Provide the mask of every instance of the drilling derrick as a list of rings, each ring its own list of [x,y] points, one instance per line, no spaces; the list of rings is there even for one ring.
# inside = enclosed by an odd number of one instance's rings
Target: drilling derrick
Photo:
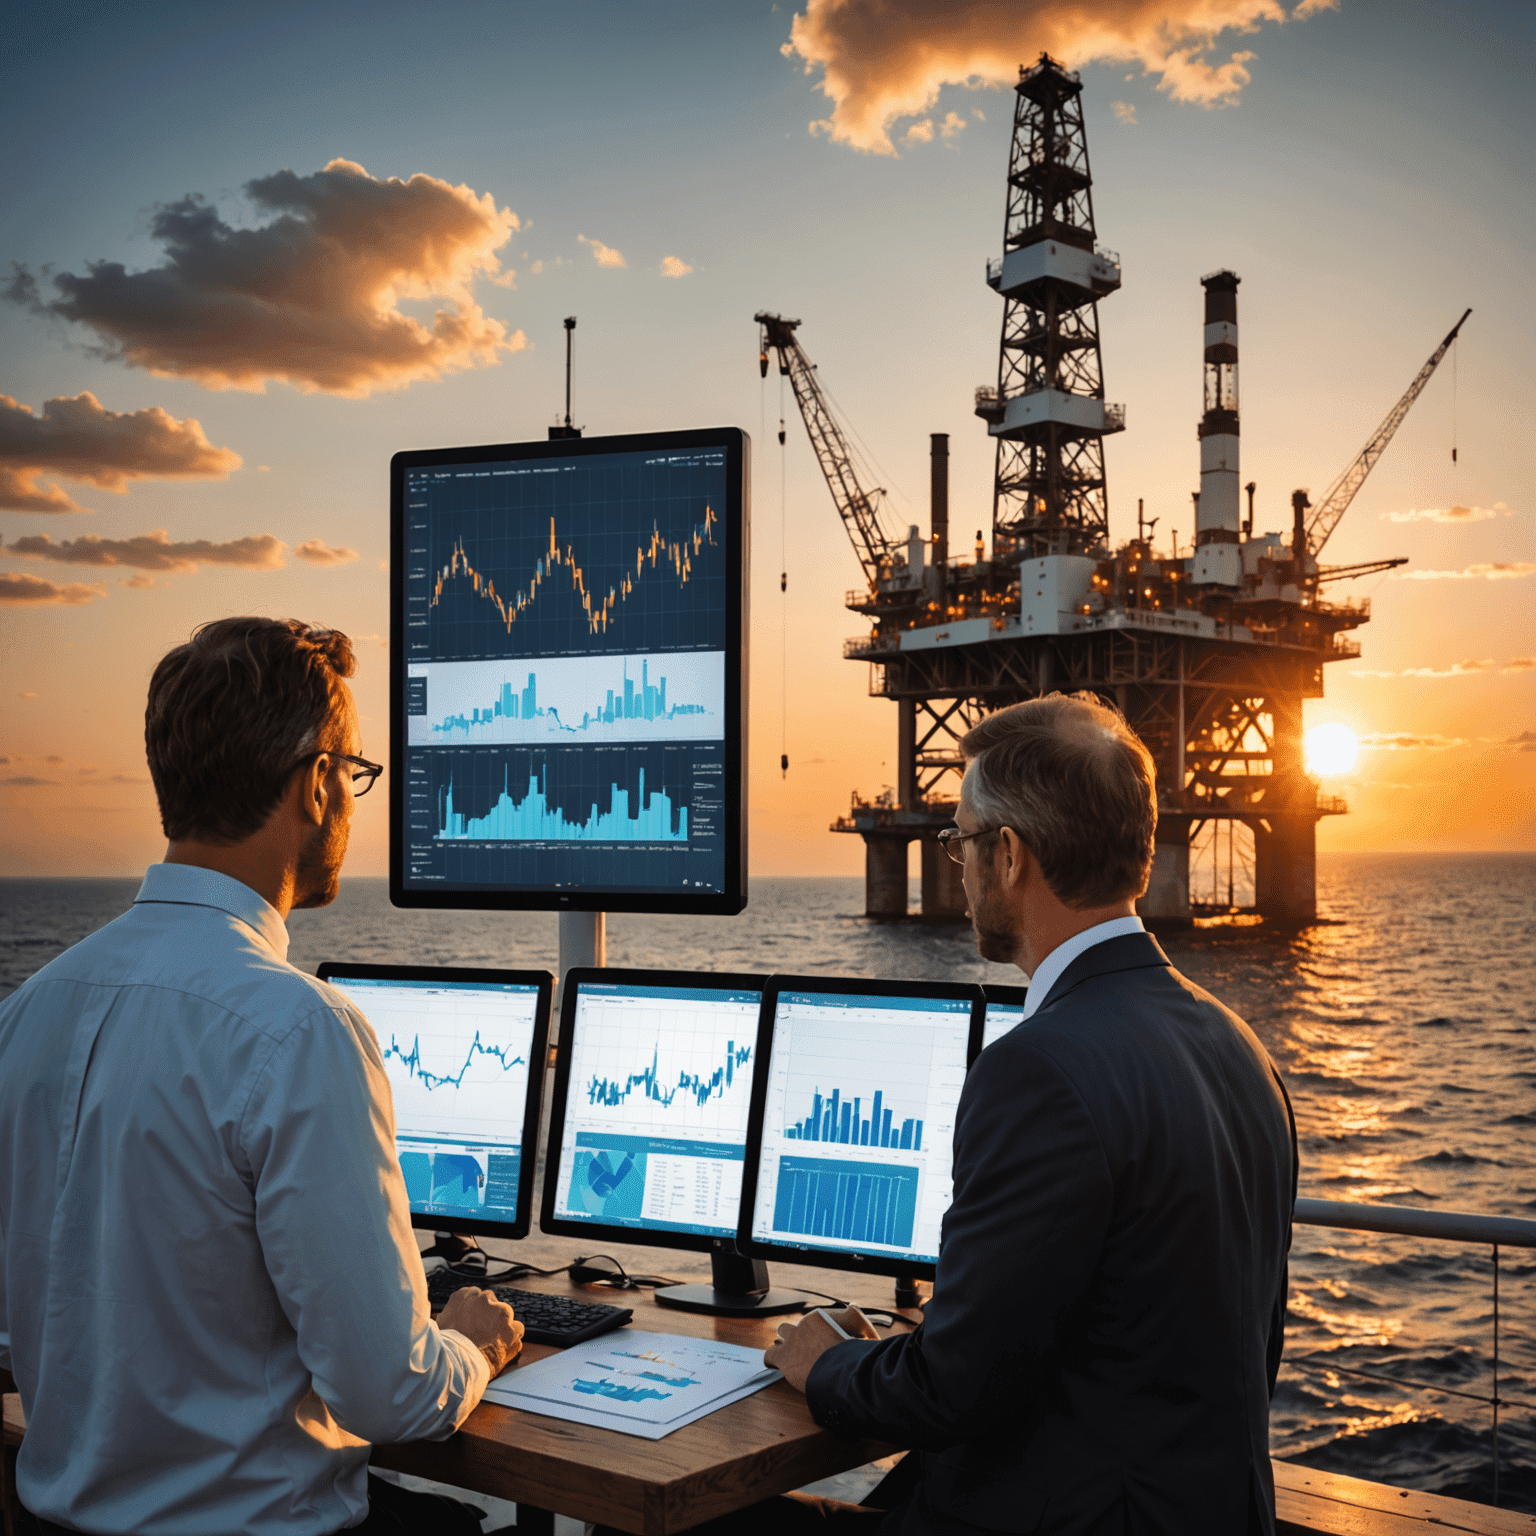
[[[1361,653],[1345,633],[1369,621],[1369,601],[1325,601],[1327,583],[1391,569],[1401,559],[1321,566],[1320,550],[1458,333],[1464,314],[1316,510],[1304,490],[1292,493],[1282,531],[1254,532],[1256,484],[1241,485],[1237,275],[1224,269],[1202,278],[1204,399],[1197,423],[1200,482],[1190,543],[1155,549],[1151,529],[1190,504],[1178,494],[1119,547],[1110,544],[1103,439],[1125,427],[1124,408],[1104,401],[1097,301],[1121,287],[1120,258],[1097,244],[1079,79],[1045,55],[1019,76],[1001,255],[986,262],[986,283],[1004,302],[997,385],[976,390],[976,412],[997,444],[990,559],[978,528],[974,561],[950,558],[947,436],[931,436],[932,528],[926,541],[914,526],[904,540],[879,523],[881,493],[859,485],[840,431],[788,320],[760,312],[762,368],[776,348],[868,581],[845,601],[874,627],[844,643],[844,657],[869,664],[870,692],[897,704],[897,784],[870,800],[858,796],[832,830],[861,835],[866,845],[866,914],[906,917],[908,846],[922,846],[922,915],[941,920],[965,915],[960,873],[935,840],[956,809],[963,766],[958,741],[985,713],[1056,690],[1093,692],[1117,706],[1153,754],[1160,817],[1152,878],[1139,910],[1164,923],[1238,911],[1293,925],[1315,918],[1315,829],[1319,818],[1346,810],[1306,771],[1302,746],[1303,700],[1323,696],[1323,666]]]
[[[1080,80],[1044,57],[1039,65],[1021,72],[1015,109],[1002,256],[988,261],[987,282],[1005,300],[997,386],[978,389],[976,407],[997,441],[993,515],[994,554],[1086,554],[1109,539],[1103,437],[1124,427],[1123,407],[1105,405],[1096,303],[1120,286],[1119,257],[1097,246]]]

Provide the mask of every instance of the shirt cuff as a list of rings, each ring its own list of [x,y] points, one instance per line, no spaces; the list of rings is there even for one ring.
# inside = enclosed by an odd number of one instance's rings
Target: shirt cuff
[[[489,1362],[481,1349],[460,1332],[449,1329],[440,1331],[444,1341],[451,1341],[450,1347],[456,1348],[466,1366],[466,1381],[463,1399],[463,1412],[459,1418],[459,1422],[479,1403],[491,1379]]]

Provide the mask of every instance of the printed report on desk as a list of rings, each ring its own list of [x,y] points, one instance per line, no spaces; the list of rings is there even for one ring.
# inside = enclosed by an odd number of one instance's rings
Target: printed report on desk
[[[374,1027],[391,1085],[396,1119],[397,1149],[412,1210],[422,1215],[473,1216],[511,1222],[516,1216],[529,1065],[539,992],[532,985],[412,981],[338,976],[329,982],[353,1001]]]
[[[952,1141],[955,1116],[965,1079],[971,1003],[964,1000],[784,993],[779,996],[766,1096],[762,1149],[752,1221],[753,1239],[789,1248],[830,1249],[936,1263],[941,1221],[952,1199]]]
[[[653,1230],[734,1236],[737,1224],[760,994],[749,990],[656,987],[583,983],[577,1001],[563,1129],[555,1214],[562,1219]]]

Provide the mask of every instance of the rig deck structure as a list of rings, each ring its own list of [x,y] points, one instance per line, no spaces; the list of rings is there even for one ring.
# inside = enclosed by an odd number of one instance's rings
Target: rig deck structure
[[[881,521],[883,492],[866,490],[796,334],[799,322],[760,312],[762,371],[775,348],[869,582],[846,599],[874,628],[844,643],[844,656],[870,665],[870,692],[898,705],[897,782],[832,825],[866,841],[866,913],[882,919],[908,916],[908,846],[921,844],[922,916],[953,921],[966,915],[959,871],[935,840],[958,805],[962,736],[987,712],[1053,691],[1090,690],[1115,704],[1147,745],[1158,770],[1159,821],[1152,881],[1139,909],[1147,918],[1175,924],[1203,914],[1249,912],[1288,926],[1315,919],[1315,830],[1319,819],[1348,809],[1305,770],[1302,701],[1322,696],[1325,665],[1360,654],[1348,632],[1369,620],[1369,601],[1324,601],[1324,584],[1401,565],[1398,559],[1322,567],[1319,550],[1461,327],[1451,331],[1365,448],[1314,510],[1305,491],[1294,492],[1288,532],[1254,533],[1254,485],[1240,486],[1237,275],[1227,270],[1205,276],[1204,411],[1198,425],[1201,476],[1191,546],[1159,553],[1138,513],[1138,537],[1111,548],[1103,439],[1125,428],[1124,407],[1105,401],[1097,306],[1121,286],[1120,257],[1098,244],[1079,77],[1044,55],[1017,82],[1002,255],[987,262],[986,282],[1004,301],[997,384],[977,389],[975,410],[997,443],[990,558],[980,529],[973,562],[950,560],[947,435],[932,436],[931,532],[893,536]],[[1200,877],[1191,889],[1191,851],[1200,855]]]

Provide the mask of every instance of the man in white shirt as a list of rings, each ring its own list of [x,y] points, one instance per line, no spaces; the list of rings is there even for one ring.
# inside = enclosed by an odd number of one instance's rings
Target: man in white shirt
[[[477,1404],[488,1382],[521,1348],[522,1325],[488,1291],[460,1290],[434,1324],[396,1152],[391,1095],[375,1033],[344,996],[286,963],[288,911],[334,900],[356,798],[383,770],[361,758],[348,638],[294,621],[232,619],[205,626],[161,661],[150,686],[145,743],[170,848],[148,872],[131,911],[54,960],[0,1006],[0,1365],[15,1377],[29,1425],[17,1465],[17,1493],[43,1529],[176,1536],[479,1531],[471,1509],[368,1478],[370,1443],[448,1436]]]
[[[933,1296],[917,1332],[878,1341],[856,1310],[843,1317],[845,1343],[820,1318],[783,1326],[766,1359],[803,1391],[818,1422],[839,1432],[914,1448],[868,1506],[764,1504],[730,1533],[880,1530],[880,1536],[982,1536],[989,1531],[1084,1535],[1121,1529],[1172,1536],[1270,1536],[1275,1524],[1267,1419],[1284,1333],[1287,1253],[1296,1174],[1295,1134],[1283,1085],[1263,1047],[1239,1018],[1177,973],[1133,912],[1150,870],[1157,813],[1152,759],[1121,717],[1088,694],[1037,698],[987,717],[960,744],[968,765],[948,851],[959,854],[979,949],[984,958],[1016,964],[1030,978],[1024,1021],[983,1053],[970,1072],[955,1122],[953,1199],[946,1216]]]

